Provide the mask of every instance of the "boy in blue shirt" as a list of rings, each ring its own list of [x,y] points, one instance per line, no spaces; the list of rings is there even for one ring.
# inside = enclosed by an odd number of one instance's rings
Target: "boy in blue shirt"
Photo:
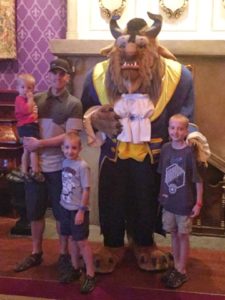
[[[158,168],[158,172],[161,173],[161,182],[159,200],[163,208],[163,216],[162,218],[164,231],[171,233],[172,250],[174,258],[174,268],[167,271],[162,280],[168,288],[177,288],[187,281],[186,266],[189,253],[189,235],[191,231],[192,219],[199,215],[202,204],[203,185],[198,173],[195,155],[193,149],[187,144],[186,139],[188,132],[189,121],[184,115],[176,114],[169,119],[169,125],[168,130],[171,142],[165,144],[162,149]]]

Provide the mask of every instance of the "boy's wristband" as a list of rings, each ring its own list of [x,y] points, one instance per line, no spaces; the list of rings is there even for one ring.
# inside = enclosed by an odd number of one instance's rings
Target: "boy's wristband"
[[[196,202],[196,204],[200,209],[203,205],[203,204],[199,202]]]
[[[78,210],[79,210],[84,212],[88,210],[88,207],[83,205],[80,205]]]

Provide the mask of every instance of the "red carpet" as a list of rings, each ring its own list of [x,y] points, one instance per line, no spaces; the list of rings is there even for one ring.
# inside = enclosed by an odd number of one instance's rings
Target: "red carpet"
[[[104,300],[149,300],[147,299],[156,300],[220,300],[225,299],[224,296],[209,294],[175,291],[146,288],[133,288],[120,286],[120,287],[109,285],[107,284],[107,280],[100,280],[95,290],[90,294],[85,296],[80,294],[78,284],[62,285],[56,282],[50,281],[44,281],[32,280],[9,278],[0,278],[0,294],[11,295],[20,295],[32,297],[42,297],[51,299],[70,300],[74,299],[79,300],[84,299],[89,300],[93,299]]]
[[[62,285],[58,283],[57,261],[58,259],[58,240],[45,239],[43,244],[44,248],[44,262],[39,266],[20,273],[16,273],[12,270],[15,264],[26,256],[30,254],[31,244],[31,239],[26,237],[14,237],[9,235],[9,230],[12,226],[13,220],[4,220],[0,218],[0,295],[10,295],[35,297],[40,297],[48,299],[65,300],[79,300],[83,299],[88,300],[149,300],[220,300],[225,299],[225,251],[201,249],[191,249],[190,258],[188,265],[188,272],[190,279],[179,290],[172,290],[164,289],[163,285],[160,280],[162,274],[142,271],[138,269],[136,261],[132,253],[128,252],[124,260],[112,274],[104,275],[97,275],[97,288],[89,295],[81,295],[79,292],[79,284],[75,283],[67,285]],[[92,243],[93,249],[98,244]]]

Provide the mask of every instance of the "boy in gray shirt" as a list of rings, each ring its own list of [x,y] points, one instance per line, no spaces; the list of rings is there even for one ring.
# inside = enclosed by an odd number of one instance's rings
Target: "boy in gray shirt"
[[[77,280],[81,275],[79,262],[80,258],[80,254],[82,255],[86,269],[86,274],[81,286],[81,293],[90,293],[95,287],[95,275],[92,250],[88,240],[89,230],[89,207],[90,185],[90,169],[86,162],[80,157],[81,145],[81,139],[76,133],[70,132],[65,136],[62,148],[65,158],[63,162],[62,179],[63,186],[61,196],[61,210],[60,227],[61,235],[71,236],[71,251],[70,251],[72,263]]]

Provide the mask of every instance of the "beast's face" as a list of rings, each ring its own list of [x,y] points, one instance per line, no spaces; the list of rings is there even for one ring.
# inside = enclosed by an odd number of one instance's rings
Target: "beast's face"
[[[140,72],[140,70],[143,66],[144,59],[147,53],[150,50],[149,43],[148,39],[144,36],[136,35],[134,39],[134,41],[130,41],[130,35],[126,35],[119,37],[116,41],[116,48],[117,46],[119,53],[120,51],[120,65],[122,78],[123,77],[127,79],[131,76],[131,80],[136,78]],[[153,62],[153,58],[149,62],[152,67]]]
[[[161,16],[154,15],[153,20],[155,20],[154,26],[149,28],[143,19],[132,19],[127,25],[126,30],[122,32],[119,28],[115,20],[111,20],[111,31],[116,40],[114,45],[109,54],[109,66],[106,78],[106,86],[108,94],[113,101],[123,93],[148,93],[153,100],[157,98],[161,90],[160,86],[161,82],[162,67],[160,62],[156,40],[155,38],[161,28]]]
[[[149,40],[149,38],[143,35],[136,35],[132,41],[130,35],[125,34],[119,37],[116,41],[112,50],[109,55],[109,66],[106,78],[106,85],[109,97],[114,100],[124,93],[137,93],[149,94],[150,98],[153,100],[157,99],[161,90],[161,81],[162,67],[157,50],[156,40]]]
[[[140,89],[146,89],[146,80],[148,77],[148,81],[152,79],[152,69],[154,62],[158,57],[157,53],[146,36],[136,35],[132,41],[130,34],[119,37],[116,41],[115,46],[115,52],[118,52],[118,56],[120,72],[123,82],[126,87],[127,92],[135,92]],[[132,86],[136,82],[136,87],[133,86],[134,91],[132,91]],[[113,55],[110,57],[113,59]]]

